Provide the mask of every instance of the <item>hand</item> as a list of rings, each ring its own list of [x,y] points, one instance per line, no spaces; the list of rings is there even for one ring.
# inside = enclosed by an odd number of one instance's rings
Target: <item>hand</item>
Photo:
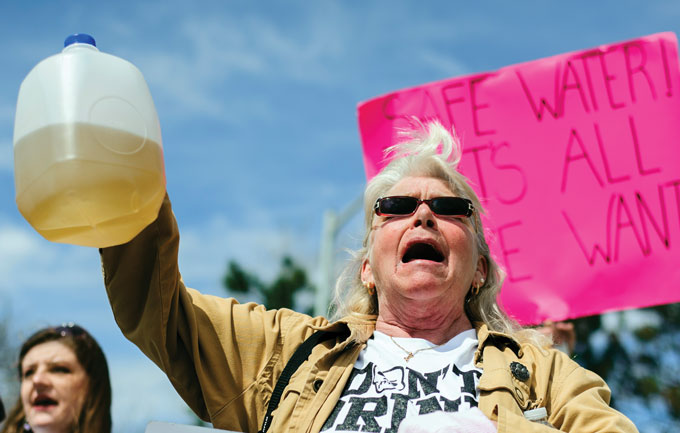
[[[538,331],[547,336],[552,337],[555,349],[556,348],[563,351],[569,355],[572,353],[575,345],[576,338],[573,323],[569,322],[554,322],[547,320],[542,325],[537,328]]]
[[[493,422],[486,417],[477,407],[458,412],[435,412],[428,414],[408,417],[401,422],[398,433],[497,433],[497,423]]]

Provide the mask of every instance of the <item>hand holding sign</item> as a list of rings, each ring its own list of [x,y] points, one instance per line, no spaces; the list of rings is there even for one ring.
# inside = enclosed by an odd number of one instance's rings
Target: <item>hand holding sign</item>
[[[372,177],[383,166],[383,150],[397,140],[395,129],[408,122],[407,117],[438,118],[443,124],[455,127],[463,142],[464,154],[460,169],[472,180],[487,209],[486,226],[491,229],[491,248],[509,274],[500,297],[508,312],[524,323],[539,323],[549,318],[554,321],[611,311],[680,301],[676,286],[680,281],[680,174],[680,129],[676,126],[680,115],[680,75],[677,40],[673,33],[661,33],[637,39],[506,67],[497,71],[450,79],[388,94],[359,105],[359,122],[367,177]]]

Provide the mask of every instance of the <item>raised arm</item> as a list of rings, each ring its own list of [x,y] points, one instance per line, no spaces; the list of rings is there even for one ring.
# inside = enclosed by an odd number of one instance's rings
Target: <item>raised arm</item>
[[[126,337],[133,342],[165,372],[180,395],[201,418],[208,420],[241,395],[243,390],[251,386],[277,351],[281,327],[290,311],[266,311],[264,307],[253,304],[240,305],[234,300],[205,295],[184,286],[178,267],[179,232],[167,195],[157,219],[129,243],[101,250],[105,284],[116,322]]]

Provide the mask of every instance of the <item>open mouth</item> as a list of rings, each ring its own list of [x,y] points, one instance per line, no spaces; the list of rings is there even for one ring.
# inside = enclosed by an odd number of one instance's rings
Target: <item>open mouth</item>
[[[414,243],[413,245],[409,246],[402,258],[402,263],[407,263],[416,260],[426,260],[440,263],[443,262],[444,258],[443,254],[433,245],[426,243]]]
[[[39,408],[45,408],[55,406],[59,403],[55,400],[46,396],[39,396],[33,401],[33,406]]]

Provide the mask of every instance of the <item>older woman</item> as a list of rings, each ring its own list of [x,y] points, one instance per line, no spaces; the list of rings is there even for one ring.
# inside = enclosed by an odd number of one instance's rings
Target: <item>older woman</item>
[[[24,342],[20,350],[19,357],[20,397],[9,414],[1,433],[33,432],[38,433],[75,433],[94,432],[109,433],[111,429],[111,389],[106,359],[99,345],[89,333],[77,325],[69,324],[64,326],[50,327],[37,331]]]
[[[609,390],[600,377],[579,367],[535,332],[518,328],[498,306],[496,299],[502,280],[501,272],[489,252],[479,215],[481,207],[476,195],[456,169],[461,152],[457,141],[438,123],[428,123],[393,150],[397,157],[368,184],[365,195],[366,233],[364,244],[338,282],[334,306],[335,319],[313,318],[288,310],[267,310],[264,306],[204,295],[185,287],[177,268],[178,232],[167,197],[156,221],[128,244],[101,250],[107,289],[115,317],[123,332],[165,371],[179,393],[198,415],[216,427],[245,432],[270,429],[275,432],[397,432],[403,423],[403,431],[449,431],[548,432],[554,427],[566,432],[636,432],[632,422],[608,406]],[[534,408],[546,413],[541,423],[530,420]],[[295,353],[302,346],[312,353]]]

